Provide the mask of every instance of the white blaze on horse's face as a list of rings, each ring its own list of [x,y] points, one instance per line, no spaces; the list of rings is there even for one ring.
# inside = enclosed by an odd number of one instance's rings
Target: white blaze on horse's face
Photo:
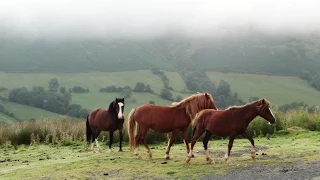
[[[123,118],[122,106],[123,106],[125,105],[121,102],[118,103],[119,107],[118,118],[120,119],[124,119]]]
[[[270,108],[271,107],[268,107],[271,114],[274,119],[275,119],[275,117],[273,113]],[[271,125],[270,121],[268,124]]]

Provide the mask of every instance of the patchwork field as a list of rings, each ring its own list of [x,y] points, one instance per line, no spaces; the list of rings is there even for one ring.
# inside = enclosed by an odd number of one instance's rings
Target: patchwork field
[[[54,118],[58,119],[58,118],[62,117],[62,115],[51,112],[38,108],[20,104],[10,102],[6,102],[1,104],[6,108],[6,110],[14,114],[18,119],[23,120],[28,120],[33,119],[38,120],[48,118]],[[0,116],[0,121],[3,122],[2,116],[1,118]]]
[[[308,85],[306,81],[304,81],[297,77],[287,76],[272,76],[252,74],[229,73],[211,72],[207,72],[207,76],[216,84],[221,80],[227,81],[231,86],[232,91],[237,92],[240,98],[248,102],[249,96],[255,96],[261,98],[266,98],[274,104],[280,105],[289,103],[294,102],[303,102],[309,105],[319,105],[320,92],[314,89]]]
[[[149,70],[140,70],[138,71],[106,72],[76,73],[59,73],[55,74],[41,73],[23,74],[25,73],[8,73],[0,72],[0,79],[1,85],[0,87],[7,88],[8,90],[1,92],[0,96],[7,97],[10,89],[21,87],[27,87],[30,91],[33,86],[44,86],[47,90],[49,79],[57,78],[61,87],[71,88],[75,86],[79,86],[90,89],[90,93],[72,93],[72,103],[81,105],[90,110],[99,107],[108,107],[109,103],[117,97],[120,97],[120,93],[102,93],[98,91],[102,88],[113,85],[117,87],[123,87],[128,85],[133,89],[137,82],[142,82],[145,84],[149,84],[156,94],[144,93],[139,93],[133,92],[131,98],[126,100],[126,105],[125,114],[129,113],[131,109],[143,104],[153,101],[157,104],[162,105],[168,105],[172,102],[162,99],[159,95],[162,88],[163,90],[164,85],[161,79]],[[43,111],[36,108],[30,107],[13,103],[5,103],[5,109],[17,115],[17,117],[25,120],[32,119],[37,119],[43,117],[55,117],[58,115],[47,111]],[[184,82],[177,72],[165,72],[168,77],[170,85],[176,92],[172,91],[173,97],[175,98],[179,95],[183,98],[188,96],[191,94],[185,94],[179,93],[186,88]]]
[[[4,179],[116,179],[197,179],[201,178],[210,179],[231,179],[250,176],[257,174],[257,178],[268,177],[274,179],[279,179],[293,177],[300,179],[310,179],[315,176],[320,176],[317,174],[320,160],[320,149],[319,132],[314,132],[299,130],[301,131],[288,131],[282,132],[269,138],[255,138],[257,150],[256,161],[251,160],[249,151],[250,147],[248,140],[242,139],[236,139],[234,143],[233,150],[231,154],[231,163],[227,163],[223,160],[224,154],[227,148],[227,140],[211,140],[209,143],[209,148],[211,155],[216,159],[216,164],[207,164],[205,158],[202,143],[198,142],[195,147],[196,157],[191,159],[189,164],[185,163],[186,154],[184,144],[175,144],[171,150],[171,154],[172,160],[164,160],[164,152],[166,147],[166,143],[151,145],[151,150],[153,154],[153,158],[149,159],[143,146],[141,144],[140,148],[143,158],[138,160],[129,149],[127,144],[124,145],[124,152],[117,152],[118,148],[118,144],[114,144],[113,148],[113,152],[109,152],[104,144],[102,153],[87,151],[85,143],[81,142],[70,142],[69,146],[55,145],[45,145],[19,146],[15,149],[9,145],[0,149],[0,176]]]

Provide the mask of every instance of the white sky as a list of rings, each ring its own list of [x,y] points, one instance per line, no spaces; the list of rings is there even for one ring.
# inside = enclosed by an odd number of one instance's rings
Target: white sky
[[[226,0],[130,0],[22,0],[0,0],[0,37],[5,37],[19,36],[33,38],[43,37],[50,38],[88,38],[111,37],[152,37],[161,35],[172,32],[192,36],[216,35],[220,32],[226,29],[253,28],[269,33],[308,33],[320,30],[320,0]]]

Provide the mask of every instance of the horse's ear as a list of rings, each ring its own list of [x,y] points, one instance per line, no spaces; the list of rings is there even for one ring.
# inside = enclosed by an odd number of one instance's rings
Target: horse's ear
[[[261,104],[264,105],[266,104],[266,100],[264,98],[261,100]]]
[[[117,103],[119,101],[117,97],[115,100]]]
[[[206,92],[205,94],[205,97],[208,98],[209,98],[209,96]]]

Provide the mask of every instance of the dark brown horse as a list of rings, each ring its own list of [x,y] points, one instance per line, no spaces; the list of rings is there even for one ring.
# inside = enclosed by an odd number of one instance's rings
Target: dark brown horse
[[[124,98],[116,98],[115,100],[111,102],[108,109],[103,108],[99,108],[92,111],[91,111],[87,117],[86,126],[86,130],[87,142],[90,143],[91,141],[91,149],[93,152],[94,141],[95,141],[98,148],[101,153],[101,149],[97,139],[101,131],[109,131],[109,148],[111,151],[111,146],[113,142],[113,135],[114,131],[119,130],[120,141],[119,146],[119,151],[122,151],[122,144],[123,136],[122,132],[124,120],[123,111],[124,113]]]
[[[188,134],[187,130],[189,126],[191,121],[194,117],[200,110],[207,109],[211,108],[216,109],[214,102],[211,95],[206,93],[198,93],[184,99],[178,103],[174,103],[170,106],[158,106],[150,104],[145,104],[137,108],[132,110],[129,114],[128,119],[128,131],[130,143],[130,147],[135,149],[135,153],[140,159],[141,157],[138,152],[138,147],[140,142],[142,142],[146,148],[150,158],[152,157],[150,149],[146,143],[145,137],[147,133],[150,128],[156,132],[165,133],[172,132],[165,154],[165,159],[170,159],[169,155],[170,149],[176,137],[180,131],[182,132],[184,141],[186,145],[187,153],[190,150],[188,140]],[[137,133],[136,124],[138,124],[139,130]]]
[[[230,152],[233,145],[234,140],[237,135],[241,135],[245,138],[249,140],[251,144],[251,156],[253,160],[255,157],[255,150],[254,141],[252,137],[246,131],[249,124],[255,117],[260,116],[270,123],[275,123],[275,118],[270,108],[269,102],[265,99],[255,101],[242,106],[231,107],[225,110],[215,110],[209,109],[200,111],[196,116],[193,122],[193,136],[191,144],[191,150],[186,160],[188,164],[193,154],[193,148],[198,138],[206,131],[205,138],[204,136],[203,143],[207,161],[214,164],[214,160],[211,158],[207,149],[207,145],[209,140],[212,135],[223,137],[229,136],[229,140],[228,149],[225,158],[226,162],[230,156]]]

